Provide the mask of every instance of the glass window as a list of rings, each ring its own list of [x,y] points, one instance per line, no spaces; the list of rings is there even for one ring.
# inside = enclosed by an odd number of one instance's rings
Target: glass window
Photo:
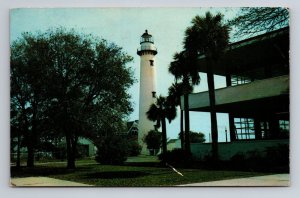
[[[279,120],[279,130],[280,132],[279,137],[282,138],[288,138],[289,136],[289,120]]]
[[[242,140],[255,139],[254,123],[254,119],[252,118],[234,118],[235,127],[236,139],[238,140]]]
[[[152,97],[155,98],[156,98],[156,92],[154,90],[152,93]]]
[[[149,60],[150,64],[150,66],[154,66],[154,60]]]
[[[235,86],[236,85],[250,83],[251,81],[251,79],[247,77],[235,75],[232,75],[231,82],[232,86]]]

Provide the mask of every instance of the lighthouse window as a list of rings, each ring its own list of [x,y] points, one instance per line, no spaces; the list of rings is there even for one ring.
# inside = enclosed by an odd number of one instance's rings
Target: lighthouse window
[[[152,97],[155,98],[156,98],[156,92],[154,90],[152,93]]]
[[[149,60],[150,62],[150,66],[154,66],[154,60]]]

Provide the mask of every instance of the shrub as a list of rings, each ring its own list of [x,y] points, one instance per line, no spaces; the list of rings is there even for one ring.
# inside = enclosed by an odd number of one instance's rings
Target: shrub
[[[128,155],[131,156],[138,156],[140,153],[142,149],[142,148],[138,143],[137,141],[133,140],[129,140],[128,145]]]
[[[165,154],[160,154],[158,157],[160,161],[170,163],[168,164],[179,166],[183,166],[190,165],[193,160],[191,154],[181,149],[175,149],[171,151],[166,151],[168,152],[164,155]]]
[[[289,171],[289,149],[288,145],[277,145],[279,146],[268,147],[263,151],[265,152],[255,150],[244,153],[239,153],[235,155],[230,159],[229,164],[229,168],[237,170],[253,170],[258,171],[285,172]]]
[[[96,161],[102,164],[108,164],[112,165],[121,164],[125,161],[127,160],[128,152],[127,144],[126,139],[123,138],[119,136],[114,135],[111,135],[104,137],[97,146],[97,151],[95,159]]]
[[[161,144],[162,138],[161,133],[157,131],[153,130],[151,130],[147,135],[146,137],[145,135],[144,141],[147,145],[147,147],[150,151],[150,154],[153,155],[155,154],[155,151],[159,150]]]
[[[206,141],[205,136],[205,134],[201,132],[197,133],[199,132],[195,132],[191,131],[189,132],[190,142],[191,143],[202,143]],[[178,135],[179,138],[181,138],[181,133],[182,133],[181,131]]]

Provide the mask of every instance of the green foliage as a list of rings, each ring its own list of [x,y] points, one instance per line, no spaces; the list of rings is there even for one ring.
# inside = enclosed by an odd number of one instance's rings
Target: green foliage
[[[197,16],[192,19],[192,26],[188,27],[185,32],[184,48],[187,50],[187,54],[193,57],[197,57],[201,54],[205,55],[206,59],[213,60],[217,60],[224,52],[228,44],[229,40],[229,29],[228,25],[223,24],[223,15],[219,13],[213,16],[210,12],[207,12],[204,17]]]
[[[180,104],[181,99],[180,98],[185,92],[184,88],[185,88],[183,83],[181,82],[176,82],[172,84],[170,88],[169,86],[168,92],[169,96],[168,96],[170,101],[177,106],[181,105]],[[188,85],[187,90],[188,93],[192,93],[193,89],[194,88],[190,85]]]
[[[131,156],[138,156],[140,153],[142,149],[142,147],[138,144],[137,140],[128,140],[128,155]]]
[[[156,103],[152,104],[149,109],[146,113],[148,119],[152,121],[157,121],[157,128],[159,128],[161,124],[162,128],[162,151],[164,154],[167,150],[167,141],[166,122],[166,118],[169,122],[170,123],[176,116],[176,109],[175,105],[169,97],[166,98],[166,97],[159,96],[156,101]]]
[[[86,137],[96,140],[104,133],[109,133],[120,130],[123,120],[132,110],[128,89],[134,83],[133,73],[127,65],[133,59],[124,52],[116,45],[105,40],[67,30],[60,28],[55,30],[49,30],[43,33],[24,33],[22,37],[11,44],[11,125],[18,129],[22,136],[30,154],[31,159],[41,137],[55,138],[59,136],[65,136],[67,148],[68,167],[74,168],[77,142],[79,136]]]
[[[288,172],[289,170],[289,146],[284,144],[279,144],[278,146],[272,147],[267,147],[264,152],[260,152],[256,150],[250,151],[246,153],[238,153],[231,158],[229,162],[229,166],[231,169],[238,170],[253,170],[257,171],[278,172]]]
[[[76,149],[77,151],[76,156],[77,160],[79,158],[83,158],[88,157],[88,151],[89,153],[88,146],[89,145],[86,145],[78,143],[77,145],[77,149]]]
[[[197,133],[197,132],[190,131],[189,135],[190,137],[190,142],[193,143],[201,143],[205,142],[206,138],[205,140],[205,134],[201,132]],[[181,131],[178,136],[180,139],[181,135]]]
[[[145,136],[144,141],[147,145],[147,148],[150,149],[160,149],[162,138],[162,136],[160,132],[154,130],[150,130],[152,131],[149,131],[147,135]]]
[[[201,143],[205,142],[205,135],[203,133],[199,132],[200,133],[194,132],[190,132],[190,142],[193,143]]]
[[[102,140],[96,145],[97,147],[97,151],[95,159],[98,162],[102,164],[112,164],[110,165],[122,164],[126,161],[128,154],[128,147],[126,139],[122,138],[121,136],[113,135],[109,135],[107,136],[102,138]]]
[[[180,149],[175,149],[171,151],[169,151],[165,154],[160,154],[159,156],[159,160],[163,161],[161,162],[166,162],[172,165],[179,167],[187,166],[191,165],[193,161],[192,156],[190,153],[184,150]]]

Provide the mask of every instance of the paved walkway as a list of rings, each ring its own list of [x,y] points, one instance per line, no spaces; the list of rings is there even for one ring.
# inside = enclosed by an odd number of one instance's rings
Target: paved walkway
[[[52,187],[56,186],[77,187],[83,187],[92,186],[90,185],[80,183],[63,180],[56,179],[47,177],[26,177],[24,178],[12,178],[11,181],[11,186],[23,187],[32,186],[39,186],[48,187],[52,186]]]
[[[224,186],[233,187],[240,186],[238,187],[261,186],[290,186],[290,178],[289,174],[276,174],[274,175],[260,176],[254,177],[234,179],[216,181],[208,182],[197,183],[178,185],[181,186],[209,186],[214,187],[212,186],[219,187]],[[11,186],[24,187],[31,186],[52,187],[56,186],[57,187],[61,186],[68,187],[87,187],[91,185],[68,181],[50,178],[48,177],[27,177],[23,178],[11,178]]]
[[[208,182],[196,183],[180,185],[178,186],[225,186],[232,187],[237,186],[241,187],[258,186],[289,186],[290,184],[290,178],[289,174],[274,174],[276,175],[259,176],[246,178],[232,179],[216,181]]]

